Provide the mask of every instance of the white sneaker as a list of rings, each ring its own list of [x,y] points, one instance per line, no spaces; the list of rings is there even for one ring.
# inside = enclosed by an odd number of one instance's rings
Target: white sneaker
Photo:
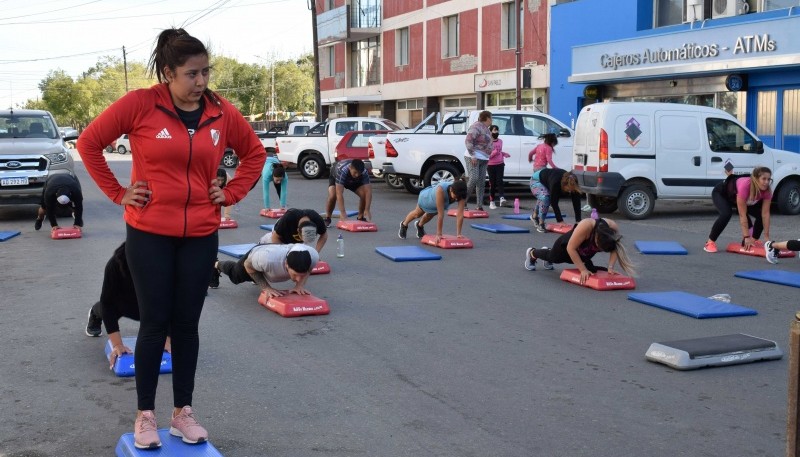
[[[533,250],[533,248],[528,248],[526,251],[526,256],[524,264],[525,269],[529,271],[535,271],[536,269],[536,260],[535,260],[531,258],[531,254]]]
[[[772,248],[773,241],[767,241],[764,246],[765,250],[765,256],[767,261],[771,264],[778,264],[778,251]]]
[[[495,201],[491,201],[490,204],[489,208],[492,209],[496,209],[497,207],[494,202]]]
[[[507,200],[503,197],[500,197],[498,206],[503,206],[503,205],[506,201]]]

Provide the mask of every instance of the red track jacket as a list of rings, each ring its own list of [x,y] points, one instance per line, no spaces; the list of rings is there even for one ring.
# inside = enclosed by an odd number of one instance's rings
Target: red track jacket
[[[126,204],[124,220],[134,228],[154,234],[181,237],[207,236],[218,229],[220,218],[220,206],[211,202],[208,192],[226,148],[234,148],[241,164],[224,190],[226,207],[244,198],[260,177],[266,157],[265,150],[251,127],[233,105],[223,98],[205,96],[205,107],[196,132],[191,136],[177,114],[166,84],[158,84],[150,88],[131,91],[110,106],[83,131],[77,143],[77,149],[89,173],[102,191],[117,204],[121,203],[125,190],[113,174],[103,156],[103,149],[122,134],[129,133],[133,163],[130,183],[145,181],[152,192],[150,201],[142,209]]]

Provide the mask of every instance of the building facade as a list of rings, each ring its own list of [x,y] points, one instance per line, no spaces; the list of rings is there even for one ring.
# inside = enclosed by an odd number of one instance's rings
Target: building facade
[[[517,22],[520,30],[521,108],[547,111],[549,79],[548,48],[548,4],[546,0],[520,0],[517,19],[514,0],[317,0],[317,23],[320,63],[320,88],[323,117],[346,116],[383,116],[407,126],[415,125],[431,112],[450,112],[464,109],[515,108],[517,80]]]
[[[551,10],[551,87],[549,92],[551,114],[569,124],[583,106],[599,100],[676,102],[718,107],[738,117],[769,146],[800,153],[800,0],[578,0],[574,1],[554,1]]]

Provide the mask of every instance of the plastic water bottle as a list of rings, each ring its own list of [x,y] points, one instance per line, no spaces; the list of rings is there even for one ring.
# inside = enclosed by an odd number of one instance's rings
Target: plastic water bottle
[[[514,214],[519,214],[520,212],[520,203],[519,198],[515,198],[514,203]]]
[[[731,299],[730,295],[728,294],[717,294],[707,298],[727,303],[730,303]]]
[[[591,217],[592,219],[597,220],[599,217],[598,213],[596,208],[592,208],[591,213]]]
[[[342,235],[340,234],[337,239],[337,251],[336,255],[339,259],[340,258],[344,257],[344,241]]]

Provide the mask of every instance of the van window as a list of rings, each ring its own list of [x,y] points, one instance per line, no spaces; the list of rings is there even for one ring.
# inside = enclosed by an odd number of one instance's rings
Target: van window
[[[755,152],[755,138],[751,135],[738,124],[727,119],[711,118],[706,118],[706,125],[710,149],[715,152]]]
[[[523,132],[517,132],[518,135],[538,137],[547,133],[551,133],[558,134],[561,129],[561,126],[554,122],[546,118],[532,115],[521,115],[522,125]]]
[[[514,135],[512,116],[509,114],[503,114],[495,113],[492,117],[492,124],[498,126],[499,130],[499,136],[502,138],[503,135]]]

